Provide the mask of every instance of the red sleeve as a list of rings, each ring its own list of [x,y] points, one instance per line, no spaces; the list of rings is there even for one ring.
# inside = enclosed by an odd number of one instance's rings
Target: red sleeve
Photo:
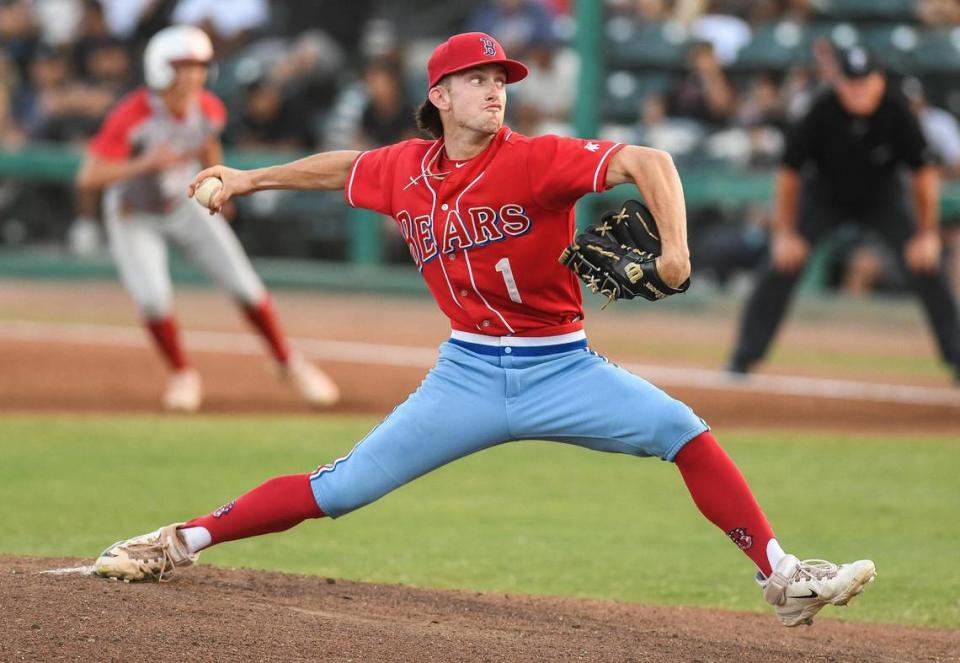
[[[227,118],[227,110],[222,100],[213,93],[208,90],[204,90],[201,97],[200,103],[202,112],[218,133],[224,128]]]
[[[568,207],[585,194],[606,190],[606,174],[612,156],[625,145],[609,141],[580,139],[546,135],[532,140],[529,161],[532,189],[536,201],[548,209],[561,210]]]
[[[352,165],[345,190],[345,197],[349,206],[368,209],[392,216],[392,198],[393,176],[395,170],[396,158],[402,143],[362,152],[357,156]]]
[[[118,104],[107,117],[97,134],[89,141],[88,150],[98,157],[109,160],[122,160],[130,157],[132,150],[132,143],[130,139],[132,131],[150,115],[149,105],[145,93],[133,93]]]

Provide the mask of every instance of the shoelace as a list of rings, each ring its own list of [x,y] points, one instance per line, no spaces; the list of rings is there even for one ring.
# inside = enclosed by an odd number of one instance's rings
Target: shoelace
[[[784,582],[772,582],[765,587],[765,598],[773,605],[781,606],[786,603],[787,593],[787,588],[791,583],[806,580],[818,581],[835,576],[839,569],[838,565],[828,561],[819,559],[800,560],[792,575],[784,578]]]
[[[800,562],[794,575],[794,580],[798,581],[804,578],[812,580],[821,580],[835,576],[839,569],[837,564],[821,559],[809,559]]]
[[[175,566],[174,560],[163,543],[159,538],[156,542],[144,542],[132,543],[125,546],[130,557],[146,563],[159,558],[162,562],[160,572],[157,578],[157,582],[165,582],[169,581],[174,572]],[[168,573],[167,569],[168,563],[170,568]]]

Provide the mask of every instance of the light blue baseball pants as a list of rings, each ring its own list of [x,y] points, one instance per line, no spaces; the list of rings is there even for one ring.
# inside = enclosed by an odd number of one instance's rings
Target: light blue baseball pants
[[[355,446],[349,454],[317,470],[310,478],[315,499],[325,515],[336,518],[370,503],[419,476],[459,458],[505,442],[525,439],[557,441],[602,451],[673,460],[684,444],[709,428],[687,405],[588,349],[585,339],[559,345],[530,347],[487,346],[450,339],[440,346],[439,359],[417,390]]]

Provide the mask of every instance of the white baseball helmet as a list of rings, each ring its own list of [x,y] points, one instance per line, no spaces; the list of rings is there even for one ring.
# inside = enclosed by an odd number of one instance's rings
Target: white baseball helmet
[[[144,53],[144,74],[146,84],[151,88],[162,91],[171,85],[175,75],[174,64],[181,62],[210,62],[213,57],[213,48],[210,38],[202,29],[194,26],[180,25],[165,28],[153,35],[147,44]]]

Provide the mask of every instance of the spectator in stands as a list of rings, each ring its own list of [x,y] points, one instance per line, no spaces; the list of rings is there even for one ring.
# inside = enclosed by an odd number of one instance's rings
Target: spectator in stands
[[[73,43],[84,13],[84,0],[31,0],[30,4],[34,22],[37,26],[41,40],[45,44],[57,47],[70,47]]]
[[[172,13],[172,22],[176,24],[190,24],[203,28],[211,37],[215,43],[218,56],[222,58],[234,52],[267,26],[270,18],[270,6],[267,0],[231,0],[227,2],[220,0],[179,0]],[[304,30],[312,26],[303,25]]]
[[[580,63],[577,53],[553,41],[538,41],[531,44],[526,61],[529,71],[528,77],[517,85],[512,101],[516,130],[525,135],[536,135],[547,133],[569,134],[569,120],[578,86]]]
[[[368,63],[364,75],[364,84],[367,94],[367,102],[362,115],[356,142],[356,149],[363,150],[371,149],[418,136],[414,115],[415,111],[405,94],[401,69],[392,59],[377,59]]]
[[[17,86],[17,76],[12,62],[0,49],[0,149],[9,149],[14,148],[22,144],[25,138],[15,120],[13,106],[14,91]]]
[[[712,44],[717,61],[722,66],[727,66],[735,60],[739,50],[751,40],[751,27],[742,17],[746,15],[753,4],[753,0],[678,0],[676,10],[678,20],[687,26],[694,39]]]
[[[111,34],[129,45],[132,53],[140,54],[151,36],[171,23],[173,10],[179,0],[98,0],[102,8],[104,20]]]
[[[786,127],[786,119],[783,102],[779,87],[773,75],[764,73],[756,75],[751,79],[748,90],[736,112],[735,120],[737,126],[746,132],[750,149],[749,164],[755,167],[768,167],[775,164],[783,146],[783,132]]]
[[[522,60],[528,59],[528,50],[532,44],[552,42],[554,36],[553,31],[552,18],[543,5],[535,0],[486,0],[475,11],[467,24],[467,31],[483,32],[494,36],[512,56]]]
[[[29,85],[22,87],[17,100],[17,110],[20,123],[31,139],[71,142],[84,140],[94,133],[100,121],[117,97],[118,91],[110,88],[87,84],[73,77],[69,51],[52,47],[44,46],[39,48],[30,65]]]
[[[35,50],[38,39],[37,28],[35,24],[28,0],[0,0],[0,48],[14,64],[20,75],[25,77],[29,66],[29,60]]]
[[[270,63],[268,73],[271,81],[283,87],[285,94],[309,106],[306,110],[328,106],[336,92],[338,80],[345,63],[345,55],[335,40],[323,31],[310,29],[303,31],[295,38],[287,42],[288,46],[281,56]]]
[[[734,373],[747,373],[765,354],[784,316],[811,249],[836,228],[849,222],[880,234],[893,251],[920,296],[944,360],[960,383],[960,313],[942,267],[938,199],[939,177],[918,122],[900,95],[887,91],[886,80],[869,53],[859,46],[841,54],[842,77],[834,89],[819,98],[790,134],[777,177],[774,228],[771,241],[770,264],[764,269],[743,312],[737,343],[727,368]],[[909,173],[910,188],[902,186],[902,178]]]
[[[83,78],[89,85],[107,90],[117,99],[132,86],[132,67],[129,55],[123,43],[111,38],[105,38],[99,41],[90,41],[86,42],[78,60],[83,70]]]
[[[243,111],[231,122],[224,141],[240,148],[283,148],[307,150],[313,148],[316,143],[313,131],[308,122],[308,117],[294,112],[292,105],[284,96],[279,86],[265,77],[261,77],[245,85],[243,97]]]
[[[624,0],[620,4],[626,7],[632,6],[631,8],[636,18],[641,24],[650,23],[657,23],[665,21],[670,18],[670,6],[666,0]]]
[[[89,78],[89,73],[86,69],[86,64],[88,53],[91,49],[98,48],[109,42],[127,50],[128,46],[125,42],[112,35],[106,20],[103,8],[99,0],[85,0],[83,13],[79,22],[72,46],[76,61],[80,67],[78,73],[85,78]],[[130,58],[128,50],[126,60],[129,69]]]
[[[668,112],[672,116],[678,116],[697,120],[712,128],[724,125],[733,117],[736,109],[736,95],[716,57],[713,46],[709,43],[701,42],[693,45],[688,54],[688,71],[669,91],[667,99]]]
[[[642,103],[640,117],[641,121],[637,131],[636,144],[643,145],[670,152],[675,157],[682,157],[691,153],[698,148],[705,134],[704,126],[694,120],[667,116],[667,103],[662,95],[650,94],[645,97]]]
[[[302,33],[305,28],[321,29],[335,40],[340,49],[355,56],[360,55],[359,49],[364,28],[377,0],[349,0],[348,4],[341,0],[311,0],[307,2],[274,2],[271,6],[271,26],[276,30],[271,32],[287,38],[293,38]]]

